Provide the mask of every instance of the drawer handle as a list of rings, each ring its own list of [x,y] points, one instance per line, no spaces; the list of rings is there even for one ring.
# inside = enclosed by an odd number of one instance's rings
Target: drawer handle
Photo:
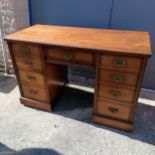
[[[115,113],[119,112],[119,109],[117,108],[112,107],[108,107],[108,109],[110,112]]]
[[[32,66],[32,61],[28,60],[25,60],[24,64],[29,67]]]
[[[120,91],[116,91],[112,90],[111,92],[110,90],[110,94],[114,97],[117,97],[121,95],[121,92]]]
[[[38,91],[36,90],[31,89],[30,91],[31,95],[33,95],[34,96],[38,94]]]
[[[30,75],[29,75],[25,78],[27,78],[27,80],[31,81],[35,81],[35,77]]]
[[[22,54],[26,56],[30,54],[30,49],[28,48],[23,48],[22,50]]]
[[[126,61],[121,59],[116,59],[116,61],[115,59],[113,63],[115,67],[117,67],[121,68],[126,66]]]
[[[71,60],[73,58],[73,54],[69,53],[64,53],[64,59],[69,60]]]
[[[113,81],[116,82],[120,82],[124,81],[124,76],[120,74],[113,74],[112,77]]]

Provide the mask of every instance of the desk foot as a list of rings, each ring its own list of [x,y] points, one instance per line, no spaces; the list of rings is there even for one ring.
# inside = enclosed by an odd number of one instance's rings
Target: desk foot
[[[52,109],[50,104],[43,102],[34,100],[27,98],[21,97],[20,100],[23,105],[34,108],[46,111],[51,112],[52,112]]]
[[[117,120],[116,120],[109,118],[93,114],[92,118],[92,122],[95,123],[108,126],[111,127],[112,127],[126,131],[131,132],[133,129],[133,123],[123,121],[119,120],[121,121]]]

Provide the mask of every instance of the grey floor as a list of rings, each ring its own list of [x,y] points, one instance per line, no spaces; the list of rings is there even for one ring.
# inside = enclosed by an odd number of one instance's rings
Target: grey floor
[[[55,107],[54,113],[49,113],[26,107],[19,103],[19,91],[14,78],[1,78],[0,85],[0,155],[155,155],[155,93],[142,91],[139,101],[135,119],[135,128],[132,133],[128,133],[107,127],[93,124],[90,120],[91,119],[92,105],[92,95],[93,94],[72,89],[66,89],[65,94]]]

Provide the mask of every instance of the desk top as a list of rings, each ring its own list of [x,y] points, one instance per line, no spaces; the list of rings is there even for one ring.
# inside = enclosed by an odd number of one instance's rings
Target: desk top
[[[98,29],[88,28],[82,28],[68,27],[58,26],[36,25],[31,27],[30,27],[15,33],[9,35],[5,37],[5,40],[10,41],[22,41],[36,43],[50,45],[55,45],[71,47],[90,49],[97,50],[106,51],[110,51],[122,53],[135,54],[145,55],[150,56],[151,52],[150,37],[148,32],[127,31],[113,30]]]

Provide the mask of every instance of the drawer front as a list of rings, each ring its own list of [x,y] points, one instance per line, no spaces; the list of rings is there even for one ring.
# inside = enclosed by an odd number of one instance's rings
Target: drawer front
[[[131,110],[131,106],[120,104],[114,103],[110,101],[112,100],[99,100],[98,103],[97,108],[97,112],[98,114],[107,116],[120,119],[125,120],[129,120]]]
[[[42,71],[43,67],[42,64],[41,59],[35,58],[36,59],[22,57],[16,56],[15,57],[16,63],[18,68],[20,69],[33,70],[38,71]]]
[[[34,84],[44,85],[45,81],[44,82],[44,77],[39,73],[32,72],[26,71],[21,71],[20,69],[19,74],[20,80],[28,83],[29,84],[35,85]]]
[[[134,90],[126,89],[122,88],[118,88],[117,86],[117,88],[107,85],[100,85],[99,88],[99,96],[101,97],[105,97],[111,99],[123,101],[128,102],[132,102],[133,100],[134,94]]]
[[[135,86],[137,83],[138,74],[131,73],[127,73],[116,71],[107,70],[101,69],[100,72],[100,80],[103,81],[113,83],[124,84],[131,85]]]
[[[54,60],[59,60],[64,61],[70,63],[76,63],[88,65],[93,65],[94,63],[94,58],[92,53],[84,52],[86,50],[74,50],[66,49],[52,48],[48,48],[47,51],[47,58],[50,58]]]
[[[26,85],[22,85],[22,88],[24,97],[25,97],[38,100],[43,101],[48,101],[46,89],[37,87],[31,87]]]
[[[104,55],[102,56],[101,57],[101,67],[104,68],[109,69],[113,69],[127,71],[137,73],[140,71],[141,61],[143,61],[139,58],[133,58],[118,56],[110,56]]]
[[[41,56],[40,51],[40,50],[39,46],[30,44],[22,43],[14,43],[13,45],[12,43],[12,48],[14,55],[28,57],[26,56],[31,56],[40,57]]]

